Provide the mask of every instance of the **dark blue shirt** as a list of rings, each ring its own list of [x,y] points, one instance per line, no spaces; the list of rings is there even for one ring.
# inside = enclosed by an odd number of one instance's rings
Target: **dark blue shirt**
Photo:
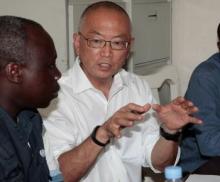
[[[181,154],[180,163],[179,163],[182,167],[184,172],[192,172],[204,163],[211,157],[216,156],[220,156],[220,53],[217,53],[212,56],[206,61],[202,62],[194,71],[191,77],[188,88],[185,97],[190,100],[199,108],[199,112],[194,115],[204,121],[203,125],[191,125],[187,126],[183,133],[183,139],[181,145]]]
[[[40,116],[37,111],[33,111],[29,110],[24,111],[19,114],[17,123],[13,121],[11,117],[2,109],[0,107],[0,181],[3,182],[49,182],[49,172],[45,157],[43,144],[42,137],[42,120]]]

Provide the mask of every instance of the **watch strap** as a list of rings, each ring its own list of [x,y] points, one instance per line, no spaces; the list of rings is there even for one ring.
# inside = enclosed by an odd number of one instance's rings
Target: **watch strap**
[[[161,126],[160,128],[160,135],[167,140],[169,140],[177,142],[179,141],[181,134],[181,132],[177,132],[173,134],[167,133]]]
[[[104,147],[111,141],[109,140],[105,143],[103,143],[97,140],[96,135],[97,132],[100,127],[100,125],[99,125],[95,127],[92,132],[90,136],[93,142],[98,145],[102,147]]]

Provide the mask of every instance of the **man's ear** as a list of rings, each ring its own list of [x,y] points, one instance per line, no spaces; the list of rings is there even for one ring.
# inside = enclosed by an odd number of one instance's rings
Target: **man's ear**
[[[78,33],[74,33],[73,36],[73,44],[75,56],[76,54],[78,57],[79,53],[80,41],[80,35]]]
[[[220,41],[219,42],[218,40],[217,45],[220,52]]]
[[[16,83],[20,83],[22,80],[22,69],[21,64],[15,63],[14,62],[7,64],[5,67],[6,77],[7,75],[8,80],[10,80],[12,82]]]

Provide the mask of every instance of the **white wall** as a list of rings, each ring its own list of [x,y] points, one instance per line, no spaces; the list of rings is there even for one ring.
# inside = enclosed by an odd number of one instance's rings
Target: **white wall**
[[[216,31],[218,23],[220,23],[220,0],[172,0],[172,15],[173,19],[172,32],[172,58],[173,64],[177,67],[180,81],[180,94],[184,95],[191,74],[194,68],[201,62],[208,58],[212,54],[218,50],[216,44],[217,38]],[[43,25],[50,34],[54,40],[58,55],[57,62],[61,71],[67,70],[67,56],[66,23],[65,0],[0,0],[0,15],[14,15],[26,17],[37,21]]]
[[[65,4],[65,0],[0,0],[0,15],[12,15],[21,16],[27,18],[32,19],[40,23],[49,33],[52,37],[55,43],[55,48],[56,46],[58,56],[57,60],[57,64],[61,71],[62,71],[66,70],[67,66],[67,54],[66,49],[67,51],[66,36],[66,27]]]
[[[188,84],[189,79],[194,68],[201,62],[208,58],[209,56],[218,51],[216,44],[217,40],[217,26],[220,22],[220,0],[172,0],[173,4],[173,20],[172,51],[172,58],[173,64],[177,67],[180,79],[180,87],[181,95],[184,95]]]

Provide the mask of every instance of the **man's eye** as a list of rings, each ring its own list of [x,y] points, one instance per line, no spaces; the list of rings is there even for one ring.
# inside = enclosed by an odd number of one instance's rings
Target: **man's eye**
[[[124,45],[126,43],[123,41],[113,41],[112,44],[117,45]]]
[[[101,44],[103,41],[104,40],[96,39],[91,39],[90,41],[93,43],[97,44]]]

